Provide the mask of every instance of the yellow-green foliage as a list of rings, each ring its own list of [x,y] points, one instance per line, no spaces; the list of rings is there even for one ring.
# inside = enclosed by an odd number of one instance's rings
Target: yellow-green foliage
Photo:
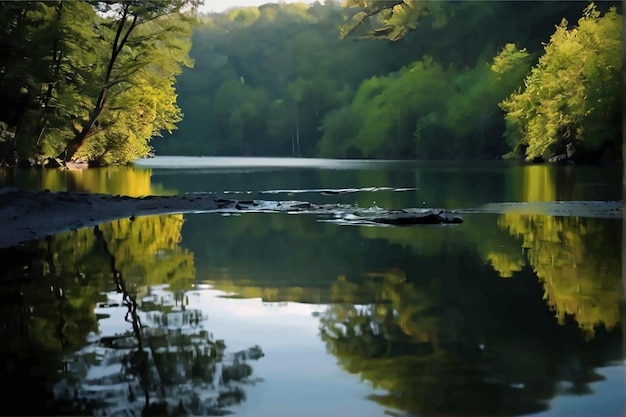
[[[191,66],[192,63],[188,55],[190,47],[190,23],[175,17],[163,16],[163,17],[144,23],[133,32],[133,47],[123,49],[118,61],[121,68],[108,92],[108,104],[100,117],[99,126],[104,129],[89,139],[76,155],[92,160],[97,160],[106,165],[121,164],[146,155],[150,149],[148,144],[153,137],[160,136],[163,131],[171,132],[176,129],[176,123],[182,120],[182,112],[177,103],[177,97],[174,86],[176,77],[181,73],[183,66]]]
[[[170,0],[147,5],[140,2],[90,2],[84,1],[62,2],[24,2],[27,6],[20,10],[23,28],[15,32],[16,41],[25,51],[6,54],[24,57],[11,61],[11,68],[2,65],[4,75],[18,78],[20,83],[32,102],[20,119],[18,149],[20,156],[56,156],[66,149],[69,142],[79,137],[79,150],[72,159],[86,159],[107,164],[120,164],[146,155],[150,149],[147,142],[165,131],[171,132],[182,119],[182,113],[176,102],[175,82],[183,67],[193,65],[190,58],[192,15],[182,12],[186,7],[195,5],[195,0]],[[1,9],[0,18],[13,23],[17,8]],[[30,63],[25,68],[21,61]],[[87,140],[82,140],[85,131]]]
[[[189,289],[195,277],[195,270],[193,254],[179,245],[182,238],[181,231],[184,221],[183,214],[170,215],[138,217],[133,221],[126,219],[120,219],[99,226],[111,255],[115,257],[115,267],[122,275],[130,289],[138,289],[145,286],[168,284],[172,290]],[[113,286],[113,278],[109,254],[101,251],[96,241],[96,237],[92,229],[81,229],[76,231],[58,234],[51,239],[51,256],[56,272],[60,274],[70,271],[83,272],[100,284]]]
[[[182,214],[157,216],[140,217],[132,221],[125,219],[116,220],[101,227],[102,232],[108,243],[108,248],[116,258],[116,266],[122,273],[126,280],[127,285],[139,286],[168,284],[172,290],[177,291],[190,288],[195,276],[195,271],[193,254],[179,245],[182,238],[181,231],[184,219]]]
[[[449,13],[447,2],[423,0],[407,0],[401,1],[379,0],[346,0],[343,4],[343,8],[356,10],[347,19],[346,23],[340,27],[340,36],[345,37],[353,33],[361,26],[370,28],[368,36],[374,38],[382,38],[394,41],[400,40],[417,27],[420,22],[426,17],[432,17],[432,27],[444,27],[448,21]]]
[[[619,134],[621,79],[620,40],[622,19],[614,7],[602,17],[592,2],[585,10],[576,27],[568,28],[568,22],[564,20],[558,25],[537,65],[533,68],[525,80],[524,87],[502,102],[500,107],[506,112],[507,134],[510,143],[517,142],[526,147],[526,158],[547,157],[559,143],[573,141],[584,142],[586,147],[596,149],[608,142],[617,141]]]

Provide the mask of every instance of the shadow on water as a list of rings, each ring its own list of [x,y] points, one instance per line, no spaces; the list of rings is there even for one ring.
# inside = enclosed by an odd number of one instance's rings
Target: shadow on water
[[[182,216],[167,216],[139,220],[134,224],[125,219],[91,229],[62,234],[18,248],[3,249],[2,283],[0,287],[2,302],[0,354],[5,363],[3,379],[11,382],[2,390],[5,395],[1,413],[5,415],[221,415],[230,413],[229,409],[245,400],[245,387],[255,382],[249,362],[265,356],[258,346],[237,352],[228,352],[224,340],[216,340],[206,328],[207,317],[199,310],[186,308],[185,293],[194,278],[193,259],[178,245]]]

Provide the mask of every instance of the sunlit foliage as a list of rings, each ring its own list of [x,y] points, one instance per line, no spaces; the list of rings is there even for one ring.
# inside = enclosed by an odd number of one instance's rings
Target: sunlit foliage
[[[22,2],[0,6],[0,16],[7,24],[3,35],[15,39],[7,44],[5,53],[9,58],[1,67],[3,72],[10,74],[11,82],[0,86],[0,94],[9,99],[0,115],[0,120],[5,121],[16,134],[15,141],[5,141],[2,156],[7,160],[15,150],[20,157],[41,158],[45,156],[56,156],[63,151],[65,159],[82,159],[103,164],[119,164],[147,154],[149,150],[148,141],[166,131],[172,131],[183,116],[176,102],[174,83],[183,66],[191,66],[189,53],[192,20],[187,13],[180,13],[183,9],[195,6],[196,0],[153,1],[148,5],[125,2]],[[22,69],[19,62],[30,62]]]
[[[620,140],[622,79],[621,70],[621,29],[622,19],[614,7],[602,16],[593,3],[586,8],[576,27],[571,27],[566,20],[562,21],[546,46],[544,54],[525,80],[523,88],[501,103],[501,107],[506,111],[507,137],[510,144],[520,145],[518,152],[523,152],[527,159],[539,157],[547,158],[552,152],[564,149],[565,143],[574,142],[589,150],[595,150],[614,145]],[[512,57],[522,52],[512,52]]]
[[[349,105],[327,115],[322,124],[324,135],[319,143],[322,156],[355,156],[385,158],[418,158],[423,159],[474,158],[499,155],[501,147],[499,138],[493,134],[493,129],[501,115],[497,103],[509,93],[520,79],[520,73],[497,74],[487,62],[470,69],[444,68],[429,56],[386,77],[374,77],[363,82]]]
[[[261,7],[236,9],[226,14],[213,15],[194,31],[191,55],[195,61],[194,69],[184,70],[177,83],[181,107],[186,115],[174,135],[178,139],[169,143],[162,141],[155,142],[159,152],[211,155],[248,155],[317,156],[319,140],[322,134],[319,128],[322,120],[329,110],[350,100],[355,88],[364,78],[383,71],[379,67],[393,68],[411,61],[410,48],[399,46],[398,53],[388,54],[389,48],[382,44],[342,42],[338,37],[337,26],[341,21],[342,9],[336,2],[327,2],[323,4],[266,4]]]
[[[497,105],[518,88],[538,55],[537,51],[554,30],[554,24],[564,17],[579,17],[580,7],[571,2],[445,2],[419,0],[375,1],[350,0],[340,5],[334,2],[304,4],[274,4],[236,9],[208,17],[194,33],[191,55],[195,61],[195,68],[186,70],[178,79],[177,88],[185,118],[175,134],[177,141],[154,141],[158,152],[178,154],[371,158],[498,159],[510,149],[503,137],[505,126],[502,109]],[[339,39],[338,26],[345,28],[343,40]],[[523,12],[534,24],[518,18]]]
[[[340,27],[340,35],[344,37],[358,33],[364,33],[366,37],[385,39],[396,41],[406,36],[410,31],[415,29],[420,22],[427,17],[431,17],[433,26],[444,26],[447,22],[449,12],[448,3],[440,1],[418,0],[347,0],[342,4],[347,10],[345,24]]]

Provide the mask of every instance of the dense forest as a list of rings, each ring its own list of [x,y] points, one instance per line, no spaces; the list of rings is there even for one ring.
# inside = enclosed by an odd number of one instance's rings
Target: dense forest
[[[0,2],[0,46],[3,52],[0,62],[0,158],[5,164],[80,161],[101,165],[121,164],[152,154],[153,146],[159,154],[431,159],[485,159],[514,158],[542,161],[568,150],[580,162],[620,158],[621,137],[621,1],[600,3],[528,1],[471,2],[418,0],[389,1],[357,0],[267,5],[234,9],[220,14],[197,15],[200,0],[140,1],[75,1]]]
[[[178,78],[179,103],[185,115],[173,137],[155,141],[159,153],[166,154],[329,157],[352,158],[492,159],[504,156],[534,159],[564,152],[568,142],[576,145],[579,156],[619,155],[621,112],[620,17],[608,2],[596,5],[577,2],[437,2],[407,0],[395,2],[357,1],[304,4],[270,4],[208,16],[194,32],[191,54],[196,63]]]

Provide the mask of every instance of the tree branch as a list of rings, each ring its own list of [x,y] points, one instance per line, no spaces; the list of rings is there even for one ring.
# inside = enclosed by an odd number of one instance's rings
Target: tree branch
[[[359,27],[368,19],[379,14],[384,11],[392,9],[398,5],[404,4],[404,0],[389,0],[382,3],[382,7],[379,7],[375,9],[369,9],[366,7],[353,16],[354,18],[358,13],[362,13],[361,17],[357,23],[346,31],[341,37],[344,38],[352,33]]]
[[[173,26],[169,26],[161,30],[148,35],[142,37],[138,37],[133,39],[129,39],[127,42],[128,45],[140,44],[146,41],[153,39],[158,36],[162,34],[173,30],[174,28]]]

